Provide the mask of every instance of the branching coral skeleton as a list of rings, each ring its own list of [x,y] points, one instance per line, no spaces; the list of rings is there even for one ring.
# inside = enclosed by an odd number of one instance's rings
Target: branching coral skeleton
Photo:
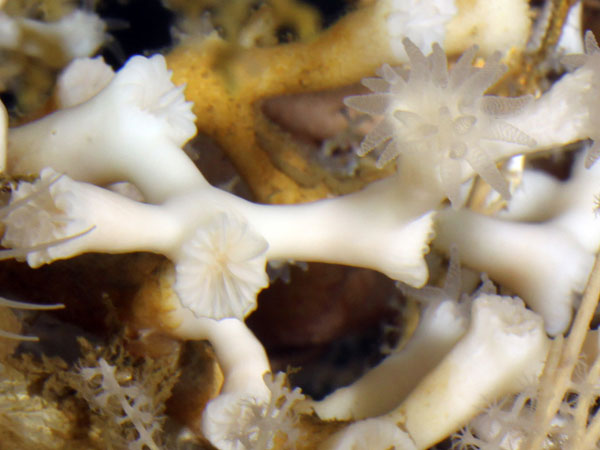
[[[114,75],[101,60],[76,61],[59,80],[59,111],[9,130],[5,108],[0,109],[0,156],[10,176],[38,174],[37,182],[21,181],[14,187],[10,203],[0,210],[4,231],[0,258],[18,258],[35,267],[91,252],[120,253],[143,251],[163,254],[174,263],[171,287],[178,300],[164,315],[173,325],[166,332],[181,339],[209,339],[225,378],[220,394],[208,403],[202,417],[202,433],[220,449],[274,448],[277,435],[285,434],[289,443],[297,438],[303,395],[285,387],[283,373],[272,378],[267,353],[243,321],[256,307],[256,295],[269,284],[265,268],[268,260],[303,260],[345,264],[374,269],[408,285],[404,294],[427,298],[421,320],[411,340],[357,382],[312,405],[321,419],[360,420],[326,439],[322,448],[429,448],[466,425],[462,444],[483,448],[491,440],[500,447],[546,448],[561,423],[567,423],[559,438],[571,448],[594,448],[600,436],[600,416],[588,413],[599,397],[600,353],[588,355],[590,366],[585,374],[573,374],[600,292],[598,253],[600,238],[592,207],[600,186],[597,141],[585,157],[577,157],[570,180],[560,183],[547,175],[525,171],[521,188],[511,186],[497,166],[515,155],[526,155],[585,139],[597,140],[600,50],[590,32],[585,37],[585,55],[570,56],[563,61],[574,69],[544,94],[509,98],[485,93],[506,73],[502,53],[485,48],[486,59],[473,64],[479,48],[458,43],[452,25],[469,17],[451,1],[421,1],[418,9],[384,0],[349,16],[314,41],[286,49],[244,50],[232,62],[229,85],[203,65],[204,77],[189,78],[189,64],[180,60],[185,51],[201,53],[193,63],[201,65],[227,46],[214,35],[204,39],[198,50],[189,41],[170,57],[180,80],[188,78],[194,97],[203,82],[211,87],[194,107],[172,80],[164,56],[133,57]],[[201,130],[225,144],[237,139],[259,162],[264,160],[253,126],[233,137],[222,133],[233,125],[222,118],[258,123],[265,118],[243,119],[238,115],[253,114],[256,101],[281,92],[329,87],[330,81],[309,71],[302,89],[296,85],[297,73],[272,84],[265,81],[282,72],[272,61],[321,49],[319,59],[327,56],[336,32],[354,27],[364,33],[377,29],[373,41],[391,40],[376,54],[366,52],[357,32],[343,49],[359,48],[366,64],[334,79],[349,83],[379,65],[378,76],[362,79],[372,94],[346,97],[346,105],[380,120],[361,143],[360,156],[379,151],[378,165],[396,164],[397,173],[348,195],[295,205],[254,204],[210,185],[181,147],[196,134],[196,118]],[[429,270],[425,257],[431,247],[450,254],[457,244],[464,264],[491,278],[523,299],[488,292],[488,282],[473,294],[462,290],[454,257],[443,290],[428,286]],[[507,201],[507,211],[486,217],[464,208],[476,174]],[[122,388],[114,379],[114,369],[101,359],[99,366],[105,390],[114,390],[125,413],[135,416],[137,389]],[[500,437],[492,431],[508,408],[514,416],[530,419],[538,431],[525,435],[508,431]],[[278,186],[295,185],[269,164],[262,173],[273,174],[275,181],[255,190],[264,201]],[[134,200],[105,187],[121,180],[137,186],[144,201]],[[506,395],[518,400],[500,406],[491,420],[477,414]],[[305,200],[325,191],[322,186],[294,191],[292,198]],[[134,425],[150,449],[154,428],[138,421]],[[450,69],[444,46],[465,52]],[[421,24],[435,24],[435,44],[426,37]],[[81,374],[91,382],[99,372],[86,367]],[[241,173],[257,183],[246,164],[240,163]],[[577,396],[575,406],[563,404],[567,393]],[[0,299],[0,305],[19,308],[26,305]],[[577,294],[583,297],[571,325]],[[255,56],[255,70],[248,70],[248,55]],[[535,402],[536,412],[525,411],[528,401]],[[523,395],[533,385],[540,386],[537,392]],[[295,70],[307,68],[301,59]],[[227,102],[214,101],[221,93]]]
[[[401,348],[397,348],[380,364],[365,374],[351,385],[338,389],[333,393],[312,405],[319,417],[326,419],[351,420],[362,419],[388,413],[402,401],[427,373],[435,367],[465,333],[468,324],[471,299],[466,296],[461,302],[462,287],[459,263],[456,248],[452,253],[444,287],[440,288],[427,286],[421,289],[416,289],[405,286],[400,287],[406,296],[422,298],[424,305],[419,324],[407,344]],[[385,392],[380,389],[382,384],[390,386]],[[475,292],[474,297],[481,292]],[[485,286],[486,293],[489,286]]]

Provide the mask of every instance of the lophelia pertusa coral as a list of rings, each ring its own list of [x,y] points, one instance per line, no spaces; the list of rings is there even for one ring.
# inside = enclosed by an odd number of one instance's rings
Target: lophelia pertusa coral
[[[67,362],[2,359],[22,393],[28,376],[36,378],[30,394],[53,400],[46,406],[58,412],[60,399],[75,398],[72,411],[114,415],[115,446],[124,436],[129,448],[175,448],[205,439],[220,449],[324,448],[329,449],[427,449],[455,433],[458,446],[478,448],[594,448],[600,439],[600,419],[593,407],[600,395],[596,385],[600,369],[597,333],[590,329],[600,291],[597,256],[600,241],[594,212],[598,167],[596,142],[586,157],[575,156],[566,182],[527,166],[550,148],[567,153],[566,145],[597,138],[598,47],[590,31],[585,37],[585,55],[563,57],[550,50],[579,47],[581,36],[574,32],[560,42],[554,37],[566,19],[567,6],[541,15],[528,48],[529,6],[522,0],[461,2],[449,0],[378,0],[346,14],[328,29],[317,33],[314,11],[289,1],[299,25],[298,42],[277,44],[272,21],[286,16],[279,1],[252,11],[233,26],[215,11],[213,21],[225,36],[210,28],[210,16],[197,15],[198,22],[179,21],[181,42],[164,56],[132,56],[116,74],[100,59],[74,61],[58,79],[53,112],[9,128],[7,113],[1,108],[0,147],[10,199],[0,212],[3,230],[1,258],[25,260],[32,269],[89,253],[153,253],[165,256],[158,264],[145,254],[144,280],[121,292],[127,306],[106,317],[113,328],[124,328],[114,365],[83,340],[76,382]],[[284,373],[273,376],[268,353],[244,321],[257,306],[257,294],[268,286],[267,261],[319,261],[374,269],[394,280],[418,313],[414,329],[388,357],[353,384],[308,407],[298,388],[287,388]],[[315,124],[308,101],[277,124],[270,119],[300,97],[340,87],[325,103],[347,92],[342,116],[331,119],[333,126],[358,153],[354,168],[340,177],[310,152],[328,133],[302,132]],[[185,357],[164,369],[170,381],[180,369],[183,381],[176,387],[196,400],[191,413],[172,400],[166,413],[185,422],[160,429],[155,417],[165,401],[156,382],[146,391],[137,368],[179,348],[181,340],[208,340],[215,363],[196,376]],[[214,141],[230,158],[258,201],[249,201],[210,184],[183,147],[198,132]],[[1,13],[0,34],[12,39],[11,51],[38,58],[17,34],[17,25],[43,31],[46,25]],[[443,289],[435,288],[438,270],[429,252],[452,256]],[[485,215],[472,209],[499,196],[501,209]],[[106,442],[90,425],[83,446]],[[552,85],[543,71],[571,69]],[[292,134],[282,128],[296,114],[304,115]],[[201,23],[203,32],[196,36],[184,35],[191,23]],[[33,306],[1,298],[0,306],[19,308]],[[190,13],[191,5],[168,1],[167,6]],[[72,392],[75,382],[88,388],[83,398]],[[73,56],[67,44],[57,46],[66,61]],[[493,12],[495,7],[511,17],[509,22]],[[22,364],[37,368],[36,375],[27,374]],[[320,158],[336,158],[331,151],[320,153]],[[23,338],[6,330],[2,337]],[[361,81],[372,93],[355,86]],[[475,272],[468,284],[467,268]],[[48,367],[61,367],[53,376]]]

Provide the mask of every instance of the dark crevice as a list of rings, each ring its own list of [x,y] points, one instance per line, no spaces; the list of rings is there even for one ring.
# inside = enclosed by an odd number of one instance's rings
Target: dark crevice
[[[163,6],[160,0],[131,0],[126,3],[113,0],[101,3],[96,12],[108,23],[110,33],[114,40],[112,45],[115,49],[110,46],[102,51],[102,57],[117,70],[130,56],[137,54],[147,55],[158,52],[171,46],[172,40],[170,31],[174,20],[174,14]]]

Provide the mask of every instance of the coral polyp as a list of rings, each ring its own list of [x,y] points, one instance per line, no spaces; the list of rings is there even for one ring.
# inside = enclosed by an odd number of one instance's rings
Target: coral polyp
[[[376,165],[381,168],[397,157],[418,158],[434,171],[446,194],[453,204],[458,204],[460,184],[464,177],[464,161],[507,200],[510,196],[507,182],[496,167],[494,158],[486,148],[486,141],[502,141],[531,147],[535,146],[535,140],[501,118],[521,110],[532,97],[507,98],[484,94],[506,72],[506,66],[500,63],[500,53],[490,56],[483,68],[473,67],[472,62],[478,47],[472,47],[464,53],[450,72],[446,55],[438,43],[433,44],[433,52],[427,57],[406,37],[403,43],[410,62],[410,70],[396,69],[385,64],[380,70],[380,78],[367,78],[362,82],[375,93],[345,98],[345,104],[357,110],[383,119],[378,124],[363,140],[359,153],[364,155],[376,149],[379,153]]]

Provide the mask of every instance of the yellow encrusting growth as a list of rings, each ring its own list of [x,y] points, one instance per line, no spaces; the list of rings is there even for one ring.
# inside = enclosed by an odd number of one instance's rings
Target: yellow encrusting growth
[[[199,133],[209,135],[223,148],[251,187],[259,201],[274,203],[295,203],[317,199],[326,195],[327,189],[322,182],[310,187],[301,186],[274,166],[261,146],[256,134],[257,125],[262,119],[262,113],[257,106],[260,100],[284,94],[319,91],[354,83],[375,70],[381,61],[392,58],[391,52],[377,44],[385,40],[385,30],[378,25],[382,19],[377,13],[376,5],[348,15],[314,40],[307,43],[295,43],[268,48],[242,49],[223,40],[213,34],[205,38],[196,38],[182,44],[167,56],[167,63],[173,71],[175,84],[187,83],[186,96],[193,101]],[[297,161],[298,170],[305,170],[304,161]]]

